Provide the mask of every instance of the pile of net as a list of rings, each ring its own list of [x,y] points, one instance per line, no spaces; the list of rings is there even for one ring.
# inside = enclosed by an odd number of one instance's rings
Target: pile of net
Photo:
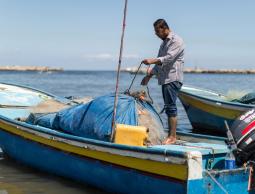
[[[80,104],[69,107],[63,107],[64,109],[54,113],[45,113],[41,104],[39,110],[36,114],[36,111],[29,116],[26,122],[31,124],[38,125],[82,137],[106,141],[110,141],[112,130],[112,122],[114,99],[114,94],[109,94],[104,96],[101,96],[84,104]],[[149,130],[148,144],[151,145],[160,144],[163,137],[163,124],[158,114],[150,103],[138,99],[128,95],[120,94],[118,98],[118,101],[116,117],[116,123],[138,126],[146,126]]]
[[[231,100],[234,102],[237,102],[245,104],[255,104],[255,92],[250,92],[252,93],[249,93],[238,99]]]

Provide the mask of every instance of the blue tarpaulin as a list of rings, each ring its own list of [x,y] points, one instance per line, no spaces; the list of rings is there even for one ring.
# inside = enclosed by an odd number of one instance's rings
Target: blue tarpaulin
[[[114,103],[114,94],[110,94],[103,96],[99,97],[86,104],[82,104],[78,105],[62,110],[57,113],[36,116],[32,118],[28,119],[28,122],[33,124],[40,125],[44,127],[50,128],[63,131],[72,134],[83,137],[101,140],[110,141],[112,120]],[[152,106],[148,103],[137,100],[133,97],[122,94],[120,94],[118,98],[118,103],[116,117],[116,123],[131,125],[138,125],[138,116],[137,103],[138,103],[152,114],[152,116],[160,120],[159,116]]]

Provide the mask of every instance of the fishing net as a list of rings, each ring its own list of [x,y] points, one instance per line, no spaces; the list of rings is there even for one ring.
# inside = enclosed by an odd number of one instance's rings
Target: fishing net
[[[230,89],[232,90],[228,90],[226,96],[225,94],[226,100],[231,101],[238,99],[239,99],[248,93],[246,90],[238,90]]]
[[[112,131],[111,127],[114,101],[114,94],[104,95],[93,100],[90,99],[87,103],[73,106],[69,106],[59,103],[51,101],[46,101],[33,108],[31,114],[26,121],[31,124],[38,125],[72,134],[78,136],[95,139],[106,141],[110,141]],[[121,94],[118,98],[117,112],[116,117],[116,123],[137,126],[144,126],[149,129],[149,137],[147,141],[147,145],[153,145],[160,144],[163,137],[163,127],[161,119],[151,104],[145,101],[127,95]]]
[[[68,108],[72,105],[62,103],[53,99],[48,99],[50,100],[46,100],[38,104],[37,106],[31,107],[30,112],[33,113],[54,113],[66,108]],[[87,103],[91,101],[93,99],[90,97],[82,97],[84,98],[76,99],[75,98],[75,102],[80,104],[84,103]]]
[[[250,92],[252,93],[249,93],[238,99],[234,99],[233,102],[237,102],[245,104],[253,104],[254,106],[255,102],[255,92]]]

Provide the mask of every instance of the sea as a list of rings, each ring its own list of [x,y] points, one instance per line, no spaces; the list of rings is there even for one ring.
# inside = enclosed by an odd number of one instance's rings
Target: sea
[[[75,98],[89,97],[96,98],[96,97],[114,92],[116,87],[116,71],[71,71],[49,72],[28,72],[0,71],[0,82],[20,84],[38,89],[60,96],[67,97],[72,96]],[[67,179],[36,170],[21,164],[9,158],[3,154],[0,157],[0,194],[41,194],[45,193],[50,194],[91,194],[93,193],[100,194],[105,192],[96,188]],[[186,85],[213,90],[226,95],[232,98],[240,97],[246,93],[255,91],[255,74],[195,74],[189,73],[184,75],[184,85]],[[138,74],[130,91],[138,91],[142,89],[147,89],[153,101],[154,106],[159,113],[163,107],[163,101],[161,87],[157,84],[157,80],[153,77],[150,81],[147,88],[141,87],[140,83],[144,75]],[[178,108],[178,130],[193,133],[192,128],[182,105],[178,100],[177,104]],[[120,74],[119,87],[119,92],[123,92],[128,89],[135,75],[123,72]],[[161,115],[165,128],[167,127],[166,117],[164,113]]]

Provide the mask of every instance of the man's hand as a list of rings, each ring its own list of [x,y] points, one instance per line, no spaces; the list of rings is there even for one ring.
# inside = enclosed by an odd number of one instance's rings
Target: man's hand
[[[144,63],[146,65],[155,64],[159,64],[162,62],[158,59],[156,58],[153,58],[149,59],[145,59],[141,62]]]
[[[147,85],[149,81],[152,76],[153,75],[149,75],[145,76],[141,82],[141,85]]]

